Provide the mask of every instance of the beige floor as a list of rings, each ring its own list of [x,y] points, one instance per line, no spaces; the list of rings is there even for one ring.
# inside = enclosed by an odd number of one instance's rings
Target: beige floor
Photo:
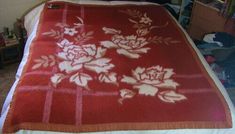
[[[2,69],[0,69],[0,111],[2,108],[2,106],[9,90],[13,84],[13,83],[15,80],[15,76],[19,63],[15,63],[15,64],[8,65],[6,66]]]

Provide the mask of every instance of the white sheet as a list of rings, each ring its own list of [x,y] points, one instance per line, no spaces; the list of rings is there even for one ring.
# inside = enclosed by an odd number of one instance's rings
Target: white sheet
[[[15,90],[15,88],[19,80],[19,76],[20,77],[23,70],[24,65],[26,64],[29,53],[29,51],[30,45],[32,41],[36,35],[36,31],[38,24],[37,26],[38,22],[38,19],[37,22],[35,24],[32,32],[28,38],[28,39],[25,46],[24,50],[24,54],[21,62],[18,69],[15,77],[16,79],[7,96],[2,108],[0,120],[0,130],[1,130],[7,113],[9,106],[10,103],[12,99],[13,94]]]
[[[42,4],[38,6],[32,10],[27,14],[25,15],[24,20],[24,26],[27,32],[28,37],[33,31],[33,29],[36,23],[39,19],[39,18],[44,6],[44,4]]]
[[[233,127],[229,129],[185,129],[165,130],[154,130],[134,131],[113,131],[89,133],[92,134],[98,134],[102,133],[107,134],[155,134],[153,133],[162,134],[235,134],[235,112],[234,107],[226,91],[221,83],[211,69],[203,57],[190,38],[180,25],[179,25],[184,32],[186,36],[191,43],[193,48],[194,48],[206,69],[215,82],[218,87],[219,87],[221,92],[224,96],[228,104],[232,114],[232,117]],[[37,10],[36,9],[37,14],[32,22],[29,23],[32,29],[32,31],[28,39],[25,47],[25,51],[23,59],[18,69],[16,76],[16,80],[9,93],[7,97],[2,110],[2,114],[0,118],[0,131],[1,129],[5,119],[6,114],[7,114],[10,102],[16,86],[18,82],[20,76],[22,72],[23,68],[27,61],[29,50],[30,45],[36,34],[37,27],[40,14],[44,5],[40,5],[42,6],[39,6]],[[82,4],[99,4],[106,5],[127,4],[150,4],[147,2],[121,2],[115,1],[111,2],[95,1],[91,1],[71,0],[51,0],[54,1],[65,1]],[[39,131],[21,130],[16,133],[21,134],[39,134],[43,133],[48,134],[54,134],[59,132]],[[65,133],[60,133],[63,134]]]

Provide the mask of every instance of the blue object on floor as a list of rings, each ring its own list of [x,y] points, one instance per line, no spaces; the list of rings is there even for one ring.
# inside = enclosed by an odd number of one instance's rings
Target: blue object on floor
[[[229,55],[229,57],[225,60],[221,62],[217,62],[217,64],[221,66],[224,69],[227,76],[227,81],[225,85],[226,88],[231,88],[235,87],[235,52],[233,52],[233,53]]]
[[[235,37],[227,33],[223,32],[218,32],[214,34],[216,35],[215,36],[214,41],[217,41],[222,43],[223,45],[223,47],[230,47],[235,46]]]
[[[209,49],[222,48],[216,43],[201,43],[203,44],[199,44],[196,46],[200,49]]]
[[[226,79],[223,80],[225,80],[223,83],[226,88],[235,88],[235,37],[227,33],[219,32],[212,34],[207,34],[204,38],[207,36],[206,40],[202,41],[197,41],[195,42],[201,53],[205,56],[210,55],[214,57],[216,61],[215,63],[222,68],[225,73]]]

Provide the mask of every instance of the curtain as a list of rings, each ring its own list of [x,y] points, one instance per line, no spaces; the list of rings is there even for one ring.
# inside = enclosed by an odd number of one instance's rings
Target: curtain
[[[228,11],[228,15],[231,17],[235,17],[234,15],[235,11],[235,0],[230,0]]]
[[[227,19],[226,23],[224,27],[224,31],[231,34],[231,35],[235,36],[235,0],[225,0],[225,2],[222,9],[221,10],[222,15],[226,17]]]
[[[228,17],[232,18],[230,17],[235,18],[235,0],[225,0],[225,2],[221,11],[221,12],[224,16]]]

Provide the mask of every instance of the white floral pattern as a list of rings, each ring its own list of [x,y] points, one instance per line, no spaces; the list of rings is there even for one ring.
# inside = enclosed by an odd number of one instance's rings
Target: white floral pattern
[[[134,97],[136,93],[131,90],[127,89],[122,89],[120,90],[120,94],[121,98],[117,101],[121,104],[123,104],[123,101],[126,99],[130,99]]]
[[[94,43],[85,43],[93,38],[94,31],[83,31],[84,22],[81,17],[76,16],[78,22],[73,23],[73,26],[62,23],[55,24],[55,28],[47,32],[43,33],[43,35],[52,37],[58,41],[56,43],[59,49],[56,54],[46,55],[42,55],[39,59],[34,60],[35,64],[33,65],[32,70],[35,70],[40,68],[55,67],[57,68],[57,72],[52,75],[50,79],[52,86],[57,87],[61,83],[67,79],[69,82],[88,90],[90,90],[88,85],[91,80],[99,80],[100,83],[115,84],[118,88],[121,82],[132,85],[132,89],[122,88],[119,90],[120,94],[118,101],[121,105],[127,99],[132,99],[137,95],[156,96],[164,102],[171,103],[187,99],[184,95],[177,93],[176,88],[180,85],[170,77],[174,74],[173,69],[165,68],[159,66],[155,66],[147,68],[138,67],[132,71],[132,76],[127,76],[110,71],[116,66],[111,63],[112,59],[105,56],[107,50],[114,48],[119,55],[125,56],[131,59],[137,59],[141,57],[141,54],[146,54],[150,49],[150,47],[146,47],[149,43],[153,43],[157,44],[162,42],[166,44],[179,43],[173,40],[169,37],[165,38],[156,36],[150,37],[146,37],[152,30],[158,26],[152,26],[153,21],[146,13],[142,13],[136,10],[121,11],[132,17],[128,19],[136,30],[135,33],[124,35],[121,30],[118,30],[113,28],[103,27],[102,29],[106,35],[111,35],[111,40],[101,41],[100,46]]]
[[[169,24],[167,23],[162,26],[152,26],[152,22],[151,18],[147,16],[147,13],[142,14],[142,13],[136,10],[128,10],[124,11],[119,11],[128,15],[132,18],[127,19],[134,24],[133,26],[136,30],[136,32],[129,35],[124,36],[121,30],[119,30],[112,28],[103,27],[102,30],[103,30],[105,34],[109,34],[112,35],[111,40],[105,41],[101,41],[101,45],[109,49],[115,48],[117,53],[125,56],[132,59],[137,59],[141,57],[141,54],[143,54],[147,53],[150,48],[145,46],[151,43],[155,43],[158,44],[159,42],[163,42],[166,44],[175,43],[179,43],[176,41],[172,41],[170,37],[167,41],[165,38],[157,38],[156,36],[152,37],[144,37],[146,36],[150,33],[152,29],[164,27]]]
[[[65,77],[65,75],[61,73],[56,73],[58,74],[55,74],[50,78],[52,83],[53,83],[53,86],[56,87],[58,83],[59,84]]]
[[[145,38],[141,37],[138,37],[134,35],[129,36],[125,36],[125,37],[121,35],[115,35],[112,37],[112,41],[103,41],[102,40],[101,45],[107,48],[117,48],[117,53],[123,55],[124,55],[130,58],[139,58],[141,53],[147,53],[147,51],[151,48],[144,48],[144,46],[148,44],[148,43]],[[106,33],[111,33],[108,31],[106,31]]]
[[[74,72],[78,72],[83,68],[97,73],[106,72],[112,68],[114,67],[114,65],[110,63],[111,59],[102,57],[106,51],[107,50],[100,47],[97,48],[95,44],[89,44],[78,46],[74,45],[66,39],[65,39],[58,43],[57,44],[60,48],[61,46],[62,51],[57,54],[57,57],[61,59],[62,60],[58,65],[59,69],[61,72],[65,72],[66,74],[70,74]],[[83,73],[76,73],[70,77],[70,82],[74,82],[76,84],[80,86],[85,86],[87,85],[87,81],[92,80],[92,77],[87,74]],[[53,80],[52,83],[58,84],[58,81],[54,82]]]
[[[170,89],[170,92],[161,92],[158,96],[162,101],[167,102],[172,102],[183,100],[187,98],[184,95],[175,93],[176,91],[177,86],[179,86],[179,84],[172,79],[171,78],[172,75],[174,74],[173,69],[168,68],[164,68],[160,66],[152,66],[154,67],[145,68],[137,67],[132,73],[132,77],[124,75],[123,74],[123,78],[121,80],[122,82],[127,83],[133,85],[133,88],[138,90],[138,93],[141,95],[152,96],[156,96],[160,89]],[[166,95],[166,97],[163,97],[163,95]]]
[[[78,85],[87,88],[85,89],[90,89],[87,87],[88,81],[92,80],[92,77],[90,75],[83,73],[77,73],[73,75],[72,75],[69,80],[71,82],[73,82]]]
[[[117,74],[113,72],[109,73],[101,73],[98,78],[100,82],[111,83],[118,85],[117,80]]]
[[[76,17],[78,20],[78,22],[74,23],[74,26],[70,26],[66,24],[61,23],[57,23],[55,26],[60,28],[62,30],[57,30],[51,29],[51,31],[43,33],[43,35],[49,36],[59,40],[56,45],[60,48],[56,55],[57,59],[52,55],[47,56],[45,55],[41,56],[41,58],[35,60],[36,64],[32,67],[33,70],[37,69],[41,67],[51,67],[57,65],[58,72],[51,76],[51,82],[54,87],[61,83],[64,79],[68,78],[70,82],[82,87],[89,89],[88,84],[89,81],[94,79],[92,76],[84,72],[83,69],[98,73],[100,82],[113,83],[117,84],[117,79],[115,73],[109,73],[109,71],[115,66],[109,62],[111,62],[111,58],[104,58],[107,49],[100,47],[95,44],[85,44],[85,42],[93,38],[94,31],[84,32],[85,31],[79,33],[78,30],[84,25],[84,21],[80,17]],[[64,37],[65,34],[71,36],[69,40]],[[71,38],[73,41],[71,42]],[[102,77],[100,76],[105,75]]]
[[[146,12],[143,17],[142,16],[139,22],[142,23],[146,24],[151,25],[152,21],[149,17],[148,18]]]
[[[64,28],[65,32],[64,30],[64,34],[69,34],[67,35],[73,36],[77,33],[79,32],[75,30],[77,29],[73,28]]]
[[[132,23],[133,23],[133,28],[137,29],[136,32],[137,35],[140,36],[145,36],[150,33],[152,29],[157,28],[162,26],[152,26],[152,22],[153,22],[151,18],[147,16],[147,13],[144,13],[144,14],[139,11],[135,10],[126,10],[122,11],[119,12],[122,12],[130,16],[131,18],[127,19]]]
[[[184,95],[174,92],[176,91],[169,90],[167,91],[163,91],[158,94],[158,96],[162,101],[170,103],[175,103],[177,101],[186,100],[187,99]]]

